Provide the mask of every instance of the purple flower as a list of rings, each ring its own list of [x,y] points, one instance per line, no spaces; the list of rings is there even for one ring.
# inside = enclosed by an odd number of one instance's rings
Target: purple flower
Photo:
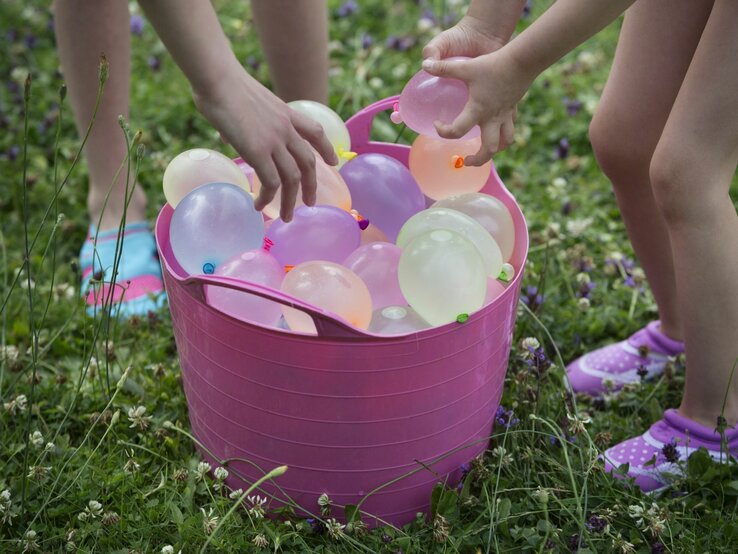
[[[674,437],[669,443],[668,443],[663,446],[661,451],[666,461],[671,463],[675,463],[680,459],[680,454],[677,448],[677,443]]]
[[[495,416],[496,422],[507,429],[518,424],[520,420],[514,416],[513,410],[506,410],[501,404],[497,409]]]
[[[20,153],[20,149],[18,145],[13,145],[7,150],[6,155],[9,161],[15,161]]]
[[[592,290],[596,287],[596,283],[592,282],[583,282],[579,287],[575,295],[580,298],[588,298]]]
[[[597,515],[592,515],[585,524],[588,529],[593,532],[598,533],[602,533],[608,525],[608,521],[604,518]]]
[[[404,52],[408,50],[413,47],[416,43],[415,38],[409,36],[401,39],[398,46],[398,51]]]
[[[347,0],[336,10],[336,15],[341,18],[349,16],[357,12],[359,7],[355,0]]]
[[[374,43],[374,40],[372,36],[368,33],[364,33],[362,36],[361,43],[363,49],[367,49],[371,47]]]
[[[525,361],[530,371],[536,373],[539,377],[545,374],[552,364],[548,358],[543,348],[543,347],[534,348],[528,345],[527,349],[529,353]]]
[[[624,280],[624,285],[630,288],[636,288],[636,285],[634,280],[632,276],[628,275]]]
[[[569,116],[575,116],[580,111],[583,106],[583,104],[580,100],[576,99],[569,99],[568,97],[564,99],[564,104],[566,108],[567,112]]]
[[[29,34],[24,37],[24,44],[25,44],[27,48],[32,49],[37,45],[37,38],[34,34]]]
[[[144,26],[144,19],[140,15],[134,14],[130,16],[130,29],[131,33],[137,36],[142,35]]]
[[[398,49],[401,40],[398,36],[390,35],[386,40],[386,47],[392,49]]]
[[[428,8],[427,8],[423,10],[422,14],[421,19],[426,19],[430,21],[434,24],[438,23],[437,22],[437,19],[432,9]]]
[[[251,55],[247,57],[245,61],[246,65],[254,71],[258,70],[261,64],[261,62],[256,56],[252,55]]]
[[[657,541],[651,545],[651,550],[652,554],[661,554],[665,552],[666,552],[666,548],[663,543]]]
[[[526,0],[526,2],[523,8],[522,14],[521,16],[522,18],[526,18],[530,16],[532,9],[532,0]]]
[[[562,159],[566,158],[569,154],[570,144],[567,137],[565,137],[560,140],[555,154],[557,159]]]
[[[158,71],[161,66],[161,62],[160,60],[157,56],[153,55],[148,58],[148,66],[154,71]]]
[[[544,302],[545,298],[544,296],[538,293],[538,288],[535,286],[528,286],[526,289],[526,293],[522,296],[522,300],[531,310],[535,310],[538,307]]]

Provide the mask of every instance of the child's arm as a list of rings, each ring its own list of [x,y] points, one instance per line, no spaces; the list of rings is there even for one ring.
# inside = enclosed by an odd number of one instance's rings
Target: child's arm
[[[423,58],[440,59],[455,56],[462,56],[475,57],[495,51],[505,45],[509,41],[527,0],[472,0],[465,16],[453,27],[439,34],[428,43],[423,51]]]
[[[445,61],[424,60],[422,68],[435,75],[456,78],[466,82],[470,90],[470,99],[464,110],[454,122],[448,125],[437,123],[437,129],[440,135],[447,138],[457,138],[462,136],[475,125],[480,125],[482,132],[482,147],[476,155],[466,157],[465,162],[470,165],[482,165],[499,149],[500,143],[511,143],[514,135],[513,115],[515,106],[538,75],[564,55],[602,29],[632,4],[635,0],[557,0],[544,14],[514,40],[499,50],[471,60]]]
[[[327,163],[335,165],[338,161],[319,124],[292,110],[246,72],[235,57],[210,2],[198,0],[139,0],[149,19],[176,62],[191,83],[195,103],[198,109],[245,160],[253,166],[263,185],[255,205],[260,210],[271,201],[281,184],[281,217],[287,221],[291,218],[298,188],[301,183],[303,201],[310,205],[315,202],[316,186],[314,147]]]

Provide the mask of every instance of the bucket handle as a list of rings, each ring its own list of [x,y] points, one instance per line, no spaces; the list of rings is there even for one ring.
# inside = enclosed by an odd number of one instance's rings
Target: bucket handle
[[[352,149],[359,151],[364,151],[369,144],[373,121],[376,115],[381,112],[392,109],[399,100],[400,96],[396,95],[378,101],[364,108],[358,112],[347,121],[346,125],[349,130]]]
[[[277,290],[254,283],[247,282],[228,277],[202,274],[189,276],[181,282],[189,288],[196,288],[200,297],[204,300],[204,285],[222,287],[257,296],[298,310],[310,316],[314,323],[319,337],[328,338],[364,338],[368,336],[330,312],[323,310]]]

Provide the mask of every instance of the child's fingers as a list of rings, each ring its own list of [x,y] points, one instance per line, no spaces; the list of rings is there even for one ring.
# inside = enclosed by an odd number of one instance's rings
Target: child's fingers
[[[434,76],[459,79],[464,81],[468,81],[468,70],[469,60],[439,60],[425,59],[422,64],[422,69]]]
[[[326,136],[321,125],[315,121],[291,109],[291,120],[299,135],[309,142],[325,161],[330,165],[337,165],[339,162],[337,155],[332,145]]]
[[[287,148],[299,167],[301,174],[301,188],[302,200],[306,205],[311,206],[315,204],[317,192],[316,161],[316,154],[304,140],[297,135],[294,141],[288,144]]]
[[[501,126],[499,122],[491,121],[482,128],[482,143],[479,150],[476,154],[465,157],[464,165],[475,166],[480,166],[490,161],[494,153],[498,151],[500,143]]]
[[[285,222],[291,221],[294,208],[302,175],[296,161],[285,146],[276,151],[272,157],[275,163],[281,182],[281,195],[280,218]]]
[[[254,160],[252,164],[261,184],[261,188],[258,196],[255,202],[255,208],[259,211],[263,210],[274,198],[280,185],[280,178],[277,169],[270,156],[265,156]]]
[[[477,119],[474,115],[472,110],[467,106],[452,123],[446,124],[439,121],[435,122],[436,130],[441,138],[452,139],[457,139],[462,137],[472,129],[477,123]]]
[[[510,118],[502,123],[500,130],[501,139],[500,150],[501,150],[512,144],[514,141],[514,133],[515,129],[514,124],[514,120],[511,113]]]
[[[442,44],[444,41],[443,32],[430,41],[423,49],[422,54],[424,59],[440,60],[443,56],[442,55]]]

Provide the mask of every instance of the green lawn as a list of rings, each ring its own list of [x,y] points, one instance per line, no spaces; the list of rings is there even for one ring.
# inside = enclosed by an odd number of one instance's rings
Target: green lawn
[[[60,101],[61,78],[47,3],[4,0],[0,6],[0,297],[0,552],[142,552],[199,552],[209,539],[209,552],[570,552],[731,552],[738,550],[738,528],[735,524],[738,475],[735,465],[716,466],[700,453],[690,458],[688,478],[661,496],[648,497],[605,475],[595,458],[602,449],[641,432],[667,408],[679,404],[684,377],[683,363],[677,359],[663,378],[599,399],[566,398],[563,364],[593,346],[625,337],[656,316],[652,295],[644,288],[608,182],[597,168],[587,137],[587,126],[604,84],[617,37],[617,23],[546,72],[534,85],[520,108],[516,145],[494,158],[499,173],[524,210],[532,235],[516,335],[502,405],[515,413],[508,426],[496,424],[489,452],[474,463],[462,490],[440,490],[437,513],[401,529],[382,528],[367,532],[359,526],[339,531],[319,521],[262,518],[258,512],[238,509],[213,477],[201,474],[193,445],[168,311],[123,323],[86,317],[79,295],[76,257],[86,231],[86,169],[76,158],[80,145],[67,104]],[[427,8],[446,26],[459,18],[459,2],[362,0],[357,12],[339,16],[339,1],[331,0],[331,105],[346,119],[368,103],[398,93],[419,66],[421,48],[437,29],[418,22]],[[195,109],[186,82],[147,23],[141,34],[132,36],[134,51],[130,134],[141,128],[140,181],[147,190],[152,220],[164,200],[159,182],[169,160],[184,149],[201,145],[230,153]],[[269,76],[255,37],[246,1],[218,0],[220,19],[241,61],[267,84]],[[520,344],[524,337],[537,337],[547,355],[533,364]],[[397,129],[385,120],[376,127],[376,137],[395,141]],[[26,237],[35,238],[29,259],[30,276],[23,270]],[[29,73],[33,78],[25,110],[24,84]],[[63,183],[56,203],[53,191]]]

